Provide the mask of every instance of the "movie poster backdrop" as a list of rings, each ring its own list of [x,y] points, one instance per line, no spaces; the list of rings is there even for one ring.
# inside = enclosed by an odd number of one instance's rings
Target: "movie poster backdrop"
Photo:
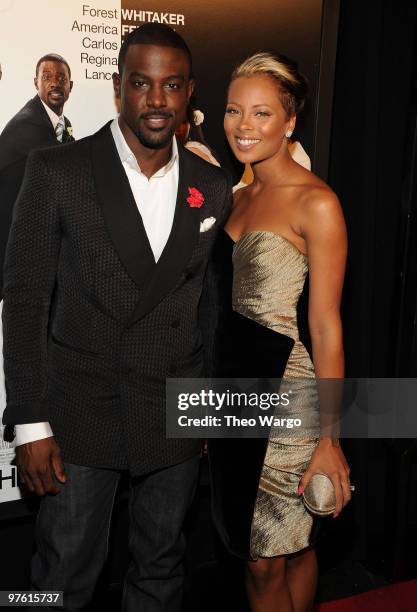
[[[310,91],[309,102],[305,116],[296,129],[296,136],[312,159],[314,169],[320,166],[318,139],[325,143],[321,148],[324,157],[327,153],[329,117],[320,117],[320,112],[331,112],[332,86],[337,26],[337,2],[327,3],[323,0],[257,0],[253,2],[238,0],[75,0],[60,2],[49,0],[0,0],[0,133],[6,124],[35,93],[33,81],[37,59],[50,52],[61,54],[70,64],[74,86],[64,112],[72,123],[74,138],[79,139],[91,134],[116,115],[111,76],[117,69],[117,57],[122,38],[132,29],[146,22],[165,23],[176,29],[187,41],[193,53],[197,106],[204,114],[203,131],[206,139],[216,152],[223,165],[233,172],[237,182],[241,169],[233,160],[224,138],[222,126],[228,80],[235,65],[249,54],[261,49],[276,50],[296,60],[309,83]],[[2,426],[0,432],[0,510],[21,497],[15,468],[11,463],[14,457],[13,445],[2,441]],[[6,405],[2,363],[0,361],[0,417]]]

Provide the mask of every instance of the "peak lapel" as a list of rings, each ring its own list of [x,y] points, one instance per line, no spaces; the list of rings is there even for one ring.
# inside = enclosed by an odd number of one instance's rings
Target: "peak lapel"
[[[110,129],[109,123],[92,137],[91,144],[91,154],[93,170],[97,193],[102,209],[106,227],[121,261],[132,279],[139,287],[143,287],[152,274],[155,267],[155,261],[143,223],[142,219],[135,202],[129,183],[118,154]]]
[[[188,188],[195,185],[196,181],[193,171],[192,157],[189,157],[180,144],[178,144],[179,162],[179,180],[176,205],[172,230],[169,238],[148,285],[142,298],[134,312],[130,322],[132,324],[141,318],[151,310],[173,289],[191,257],[194,248],[199,238],[200,209],[190,207],[186,200],[189,195]]]

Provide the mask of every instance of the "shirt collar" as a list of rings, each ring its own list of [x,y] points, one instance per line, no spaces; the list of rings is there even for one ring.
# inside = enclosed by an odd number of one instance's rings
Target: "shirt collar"
[[[137,170],[141,173],[140,167],[133,153],[127,143],[119,126],[118,117],[116,117],[112,122],[110,127],[121,162],[126,163]],[[172,141],[172,152],[171,157],[167,164],[157,171],[151,178],[162,177],[166,175],[178,161],[178,147],[175,136]]]
[[[57,125],[62,116],[63,117],[64,117],[62,113],[60,116],[59,116],[46,105],[43,100],[39,97],[39,98],[47,113],[50,120],[51,120],[54,130],[56,130]]]

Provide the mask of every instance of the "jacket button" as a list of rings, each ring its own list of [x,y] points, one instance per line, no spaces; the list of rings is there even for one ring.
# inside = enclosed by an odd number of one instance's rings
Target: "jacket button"
[[[171,327],[174,328],[178,328],[180,325],[180,320],[176,319],[171,322]]]
[[[193,278],[193,274],[190,270],[188,273],[187,271],[184,275],[185,280],[188,281],[192,279]]]

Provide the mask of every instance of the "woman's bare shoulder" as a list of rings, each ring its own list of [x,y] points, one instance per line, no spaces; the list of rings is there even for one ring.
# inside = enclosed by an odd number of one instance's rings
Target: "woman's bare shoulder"
[[[300,230],[304,237],[319,235],[323,236],[328,233],[339,237],[341,242],[344,242],[346,233],[345,222],[341,205],[337,196],[331,188],[322,181],[320,181],[321,184],[312,185],[308,188],[305,188],[300,199],[300,205],[298,211],[298,219]]]
[[[316,213],[324,213],[327,209],[331,214],[331,211],[340,208],[340,203],[338,198],[334,191],[320,178],[311,172],[305,171],[303,178],[305,180],[296,186],[297,198],[301,209],[306,213],[312,214]]]

